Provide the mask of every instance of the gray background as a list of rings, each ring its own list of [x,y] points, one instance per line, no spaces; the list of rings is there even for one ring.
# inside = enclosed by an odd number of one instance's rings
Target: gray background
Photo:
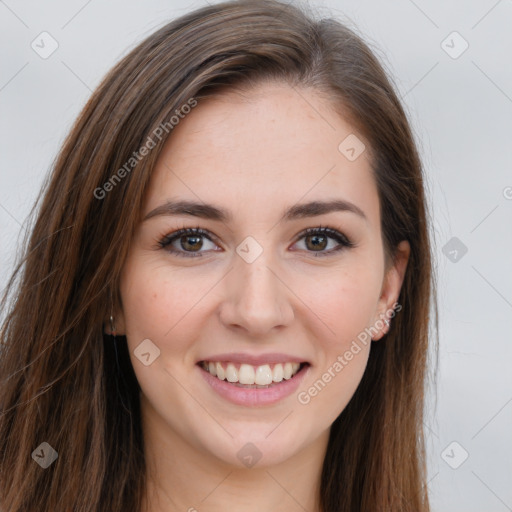
[[[512,512],[512,351],[511,344],[512,320],[512,58],[512,0],[450,1],[399,0],[394,2],[315,0],[308,5],[325,16],[331,13],[359,31],[388,68],[403,99],[419,143],[427,175],[427,188],[432,211],[439,285],[440,345],[437,391],[430,392],[426,426],[428,437],[430,495],[435,512]],[[203,5],[204,1],[158,0],[143,1],[57,0],[40,1],[0,0],[0,36],[1,40],[0,109],[1,172],[0,181],[0,285],[3,289],[14,261],[17,239],[44,177],[75,117],[108,69],[135,44],[170,19]],[[33,40],[42,47],[40,32],[48,31],[60,46],[45,60],[30,47]],[[470,46],[460,55],[465,40]],[[451,34],[456,30],[464,40]]]

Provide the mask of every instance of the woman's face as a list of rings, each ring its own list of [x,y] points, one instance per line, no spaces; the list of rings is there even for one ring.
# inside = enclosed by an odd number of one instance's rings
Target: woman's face
[[[265,84],[242,94],[231,92],[199,103],[174,129],[155,168],[139,226],[121,276],[122,309],[117,316],[118,331],[126,334],[131,360],[140,385],[143,420],[163,440],[185,443],[192,450],[231,465],[271,465],[291,458],[328,434],[331,424],[345,408],[363,376],[371,344],[365,329],[370,329],[375,340],[387,332],[385,322],[399,294],[408,253],[406,241],[394,267],[385,272],[377,190],[362,139],[313,89],[296,89],[280,84]],[[193,231],[174,237],[174,232],[187,227]],[[239,381],[261,383],[241,385]]]

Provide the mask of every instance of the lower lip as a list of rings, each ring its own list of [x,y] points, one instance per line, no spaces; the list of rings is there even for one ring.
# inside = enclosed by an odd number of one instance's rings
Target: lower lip
[[[208,372],[199,365],[198,368],[206,382],[221,396],[231,402],[237,405],[250,406],[257,406],[270,405],[276,403],[290,395],[297,389],[301,382],[309,371],[310,365],[308,364],[303,367],[290,379],[273,384],[268,388],[245,388],[236,386],[224,380],[222,381]]]

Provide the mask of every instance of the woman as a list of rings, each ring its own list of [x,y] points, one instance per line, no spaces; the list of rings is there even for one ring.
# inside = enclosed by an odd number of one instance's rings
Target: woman
[[[0,498],[3,510],[102,511],[241,510],[382,511],[428,511],[422,423],[430,306],[435,302],[422,168],[406,116],[381,65],[358,36],[335,20],[315,21],[295,7],[271,0],[251,0],[211,5],[173,21],[149,37],[112,69],[88,102],[64,144],[45,189],[23,260],[12,278],[3,305],[9,309],[1,334]]]

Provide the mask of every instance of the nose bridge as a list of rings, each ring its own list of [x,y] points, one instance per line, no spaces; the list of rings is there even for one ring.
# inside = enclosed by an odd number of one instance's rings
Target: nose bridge
[[[262,251],[260,255],[252,261],[245,259],[237,254],[235,258],[233,271],[229,273],[229,279],[225,301],[223,321],[228,324],[240,326],[254,333],[265,333],[277,326],[287,325],[293,317],[293,313],[286,288],[279,278],[279,271],[276,267],[275,260],[269,248]]]
[[[267,304],[271,304],[276,301],[278,292],[277,279],[276,274],[270,271],[270,258],[264,258],[262,254],[254,262],[250,263],[243,261],[239,261],[236,269],[240,277],[241,291],[240,299],[244,302],[246,306],[259,306]]]

